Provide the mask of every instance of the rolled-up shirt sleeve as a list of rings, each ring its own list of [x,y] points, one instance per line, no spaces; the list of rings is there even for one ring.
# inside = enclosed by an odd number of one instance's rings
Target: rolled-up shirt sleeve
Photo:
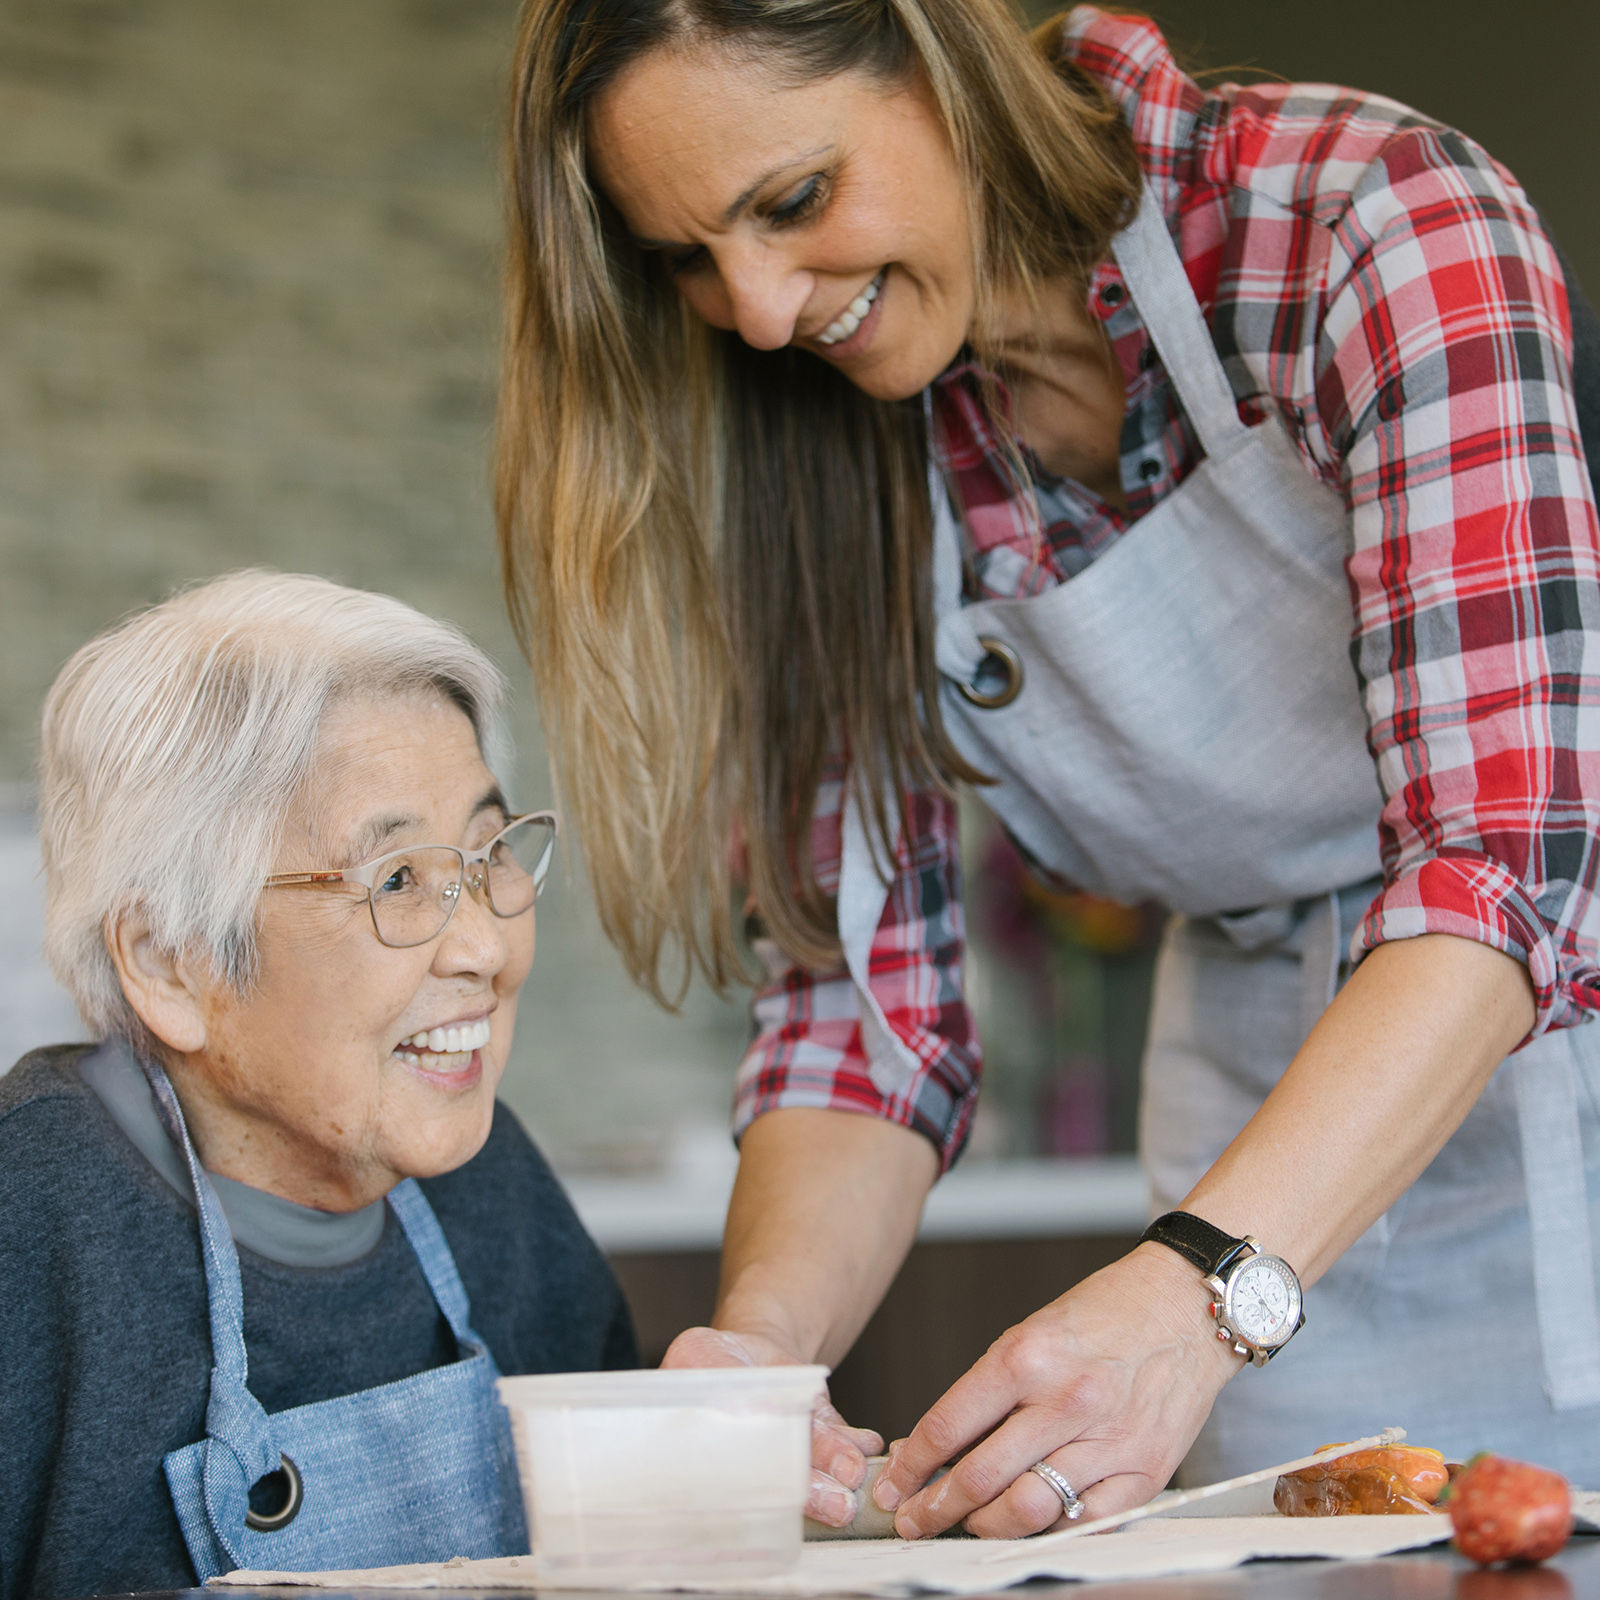
[[[1348,568],[1355,614],[1352,644],[1383,801],[1379,836],[1386,884],[1357,931],[1357,951],[1431,931],[1489,943],[1527,964],[1537,999],[1536,1033],[1581,1022],[1600,1007],[1595,885],[1600,824],[1600,539],[1573,399],[1571,323],[1561,268],[1524,195],[1489,157],[1457,133],[1414,126],[1387,146],[1336,223],[1317,358],[1316,403],[1352,514],[1353,552]]]
[[[815,971],[792,963],[769,939],[757,938],[756,948],[767,974],[752,1003],[753,1039],[738,1071],[733,1115],[736,1138],[762,1113],[784,1107],[822,1107],[879,1116],[921,1133],[937,1147],[944,1170],[957,1158],[968,1134],[978,1091],[982,1060],[963,986],[964,943],[958,825],[954,802],[934,789],[908,796],[907,821],[897,841],[888,897],[872,943],[868,967],[870,989],[900,1049],[869,1050],[858,989],[841,960],[837,967]],[[837,891],[841,852],[842,773],[834,770],[819,790],[812,840],[820,885],[829,893]]]

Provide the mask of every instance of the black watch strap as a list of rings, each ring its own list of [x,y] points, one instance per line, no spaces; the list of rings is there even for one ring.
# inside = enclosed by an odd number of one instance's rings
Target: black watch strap
[[[1193,1264],[1207,1277],[1217,1274],[1230,1259],[1245,1247],[1246,1241],[1229,1235],[1194,1215],[1181,1211],[1171,1211],[1157,1218],[1141,1235],[1141,1242],[1152,1241],[1165,1245]]]

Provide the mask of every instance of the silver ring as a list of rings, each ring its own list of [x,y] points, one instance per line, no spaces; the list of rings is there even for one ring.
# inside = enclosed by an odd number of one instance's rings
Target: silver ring
[[[1042,1478],[1060,1497],[1067,1520],[1076,1521],[1086,1512],[1084,1504],[1065,1476],[1042,1460],[1028,1469]]]

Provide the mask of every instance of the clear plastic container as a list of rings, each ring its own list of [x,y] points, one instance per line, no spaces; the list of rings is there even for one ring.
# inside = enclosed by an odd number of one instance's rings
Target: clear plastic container
[[[823,1366],[622,1371],[501,1378],[499,1395],[509,1410],[536,1568],[541,1579],[567,1586],[620,1584],[663,1576],[753,1577],[781,1570],[799,1560],[803,1513],[810,1473],[811,1410],[827,1379]]]

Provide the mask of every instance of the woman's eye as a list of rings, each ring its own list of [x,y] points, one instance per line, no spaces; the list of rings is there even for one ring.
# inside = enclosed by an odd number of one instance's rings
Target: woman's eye
[[[413,877],[410,864],[400,864],[378,885],[379,893],[401,893],[412,887]]]
[[[826,195],[825,178],[819,174],[808,179],[794,192],[768,211],[769,221],[779,226],[791,226],[806,220],[819,209]]]

